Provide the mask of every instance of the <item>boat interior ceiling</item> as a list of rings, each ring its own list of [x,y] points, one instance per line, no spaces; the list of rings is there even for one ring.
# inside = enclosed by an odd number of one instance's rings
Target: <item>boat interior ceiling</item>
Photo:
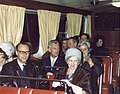
[[[40,2],[52,4],[63,6],[70,7],[78,9],[80,9],[92,11],[97,11],[102,10],[108,8],[114,7],[119,8],[120,6],[120,0],[33,0],[31,1]]]

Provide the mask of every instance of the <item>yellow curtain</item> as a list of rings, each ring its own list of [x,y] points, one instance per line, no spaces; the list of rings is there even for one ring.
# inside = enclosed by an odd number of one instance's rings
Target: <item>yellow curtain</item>
[[[40,58],[47,50],[48,48],[48,42],[51,40],[56,39],[57,34],[58,34],[59,25],[61,13],[52,11],[43,10],[39,10],[37,11],[38,15],[39,29],[40,38],[39,41],[39,51],[35,54],[32,56]]]
[[[88,15],[86,21],[87,19],[86,28],[86,33],[90,35],[91,38],[91,17],[92,16]]]
[[[20,42],[22,35],[24,23],[25,9],[25,8],[13,6],[4,5],[0,5],[0,42],[3,42],[10,41],[15,45],[16,45]]]
[[[67,29],[68,37],[72,37],[73,36],[81,34],[80,33],[82,20],[82,15],[79,14],[69,13],[67,15],[67,27],[66,25]]]

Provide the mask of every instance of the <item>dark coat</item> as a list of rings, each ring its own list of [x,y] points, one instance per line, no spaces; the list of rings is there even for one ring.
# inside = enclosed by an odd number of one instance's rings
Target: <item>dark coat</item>
[[[94,64],[95,65],[90,68],[90,66],[88,62],[83,62],[85,63],[81,64],[81,67],[85,69],[91,73],[92,75],[92,81],[93,79],[92,84],[93,90],[92,91],[96,94],[98,93],[99,89],[97,81],[98,81],[98,77],[102,74],[103,74],[103,70],[104,72],[102,64],[97,58],[92,58],[92,60]]]
[[[42,61],[43,67],[45,68],[43,68],[45,72],[51,72],[55,74],[56,73],[61,69],[59,67],[67,67],[67,65],[65,61],[65,58],[62,56],[58,56],[58,57],[53,67],[57,67],[59,68],[48,68],[44,66],[51,66],[50,56],[48,57],[43,60]]]
[[[97,56],[101,55],[99,56],[105,56],[110,55],[109,50],[109,49],[103,46],[100,47],[94,46],[91,48],[93,49],[91,53],[91,55],[99,55]]]
[[[29,59],[26,63],[25,74],[23,74],[23,72],[20,68],[18,64],[16,59],[11,62],[4,64],[4,65],[1,72],[2,75],[6,75],[17,76],[32,77],[36,77],[40,74],[38,74],[35,66],[35,62],[34,62],[30,60]],[[16,79],[10,78],[11,79],[7,78],[3,78],[2,81],[2,83],[6,83],[4,84],[9,83],[9,84],[12,83],[13,85],[13,82],[16,82],[19,88],[20,87],[25,87],[25,86],[34,88],[35,86],[35,81],[31,80]],[[25,84],[26,85],[23,84],[24,82]]]
[[[73,77],[71,81],[71,83],[80,87],[84,89],[82,90],[84,90],[88,93],[86,94],[92,94],[92,90],[91,79],[91,73],[90,73],[84,69],[80,66],[78,66],[78,67],[73,75]],[[60,79],[66,79],[67,68],[65,69],[64,69],[60,71],[59,72],[56,76],[55,78],[58,79],[62,80]]]

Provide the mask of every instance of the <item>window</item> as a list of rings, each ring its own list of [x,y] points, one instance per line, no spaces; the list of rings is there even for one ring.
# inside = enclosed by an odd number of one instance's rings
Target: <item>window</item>
[[[102,29],[103,30],[120,30],[120,13],[99,13],[95,15],[95,28],[98,30]]]
[[[34,53],[38,51],[39,43],[39,33],[38,20],[37,14],[32,14],[26,13],[25,16],[25,20],[24,25],[23,34],[21,42],[30,42],[33,48],[32,47],[33,51],[32,52]]]
[[[66,30],[65,29],[66,23],[67,17],[66,19],[66,14],[62,14],[60,20],[60,22],[58,34],[56,38],[58,41],[61,41],[63,37],[66,37]]]
[[[39,36],[40,38],[39,33],[38,18],[37,13],[27,13],[26,11],[25,18],[24,27],[23,31],[23,35],[21,41],[22,42],[30,42],[33,48],[31,49],[33,49],[32,53],[34,53],[38,51],[39,47]],[[61,16],[59,29],[58,34],[56,38],[58,41],[61,41],[63,37],[66,37],[66,30],[65,29],[66,23],[67,17],[66,19],[66,14],[62,14]],[[82,33],[84,28],[81,28]],[[83,24],[84,20],[82,23],[82,27],[83,27],[83,26],[84,22]]]

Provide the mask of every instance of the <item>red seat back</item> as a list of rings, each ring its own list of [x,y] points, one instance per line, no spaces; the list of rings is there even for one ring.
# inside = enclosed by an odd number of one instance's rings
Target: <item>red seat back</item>
[[[11,87],[6,87],[0,86],[0,94],[19,94],[20,90],[19,88]]]
[[[20,94],[32,94],[32,90],[34,89],[26,88],[20,88]]]
[[[22,88],[10,87],[6,87],[0,86],[0,94],[64,94],[64,91],[60,91],[48,90],[32,89],[28,88]]]
[[[64,94],[64,91],[59,91],[47,90],[41,90],[33,89],[32,94]]]
[[[119,53],[115,52],[117,53],[112,53],[110,54],[112,57],[114,61],[113,72],[113,76],[118,76],[118,74],[119,68],[118,70],[119,66]]]
[[[35,61],[39,61],[40,59],[32,57],[30,59]]]
[[[103,59],[104,70],[103,81],[104,83],[108,83],[111,84],[112,82],[112,77],[113,63],[113,59],[109,56],[105,56],[101,58]]]
[[[47,75],[47,78],[53,80],[55,77],[55,75]],[[52,85],[53,81],[50,81],[50,85],[49,89],[51,90],[52,89]]]

